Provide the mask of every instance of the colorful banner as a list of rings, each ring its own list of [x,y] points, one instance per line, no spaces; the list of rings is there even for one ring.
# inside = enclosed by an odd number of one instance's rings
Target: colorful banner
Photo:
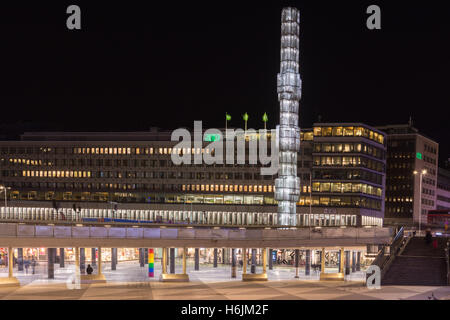
[[[154,249],[149,249],[148,256],[149,275],[149,277],[154,277]]]

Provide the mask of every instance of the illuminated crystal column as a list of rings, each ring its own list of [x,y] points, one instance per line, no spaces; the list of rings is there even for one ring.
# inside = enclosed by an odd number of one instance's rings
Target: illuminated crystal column
[[[296,204],[299,198],[300,192],[300,180],[297,174],[297,154],[300,148],[300,130],[298,123],[299,102],[301,95],[301,81],[299,71],[299,30],[300,16],[299,11],[295,8],[283,8],[282,13],[281,38],[281,55],[280,72],[277,78],[277,85],[278,99],[280,103],[279,147],[279,165],[278,177],[275,181],[275,198],[278,202],[278,225],[295,226],[297,222],[296,219]]]

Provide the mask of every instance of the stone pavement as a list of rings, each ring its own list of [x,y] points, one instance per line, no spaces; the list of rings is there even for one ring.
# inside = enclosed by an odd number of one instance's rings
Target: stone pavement
[[[46,265],[40,265],[36,275],[22,275],[20,271],[14,273],[21,283],[21,287],[11,288],[0,288],[0,299],[9,300],[48,299],[52,300],[69,299],[91,299],[98,300],[121,299],[216,300],[262,300],[266,299],[301,300],[371,300],[375,299],[390,300],[428,300],[432,292],[437,299],[450,299],[450,287],[404,286],[383,286],[378,290],[368,290],[362,281],[363,273],[351,275],[354,281],[336,282],[317,282],[318,274],[313,273],[308,279],[301,270],[300,279],[294,279],[295,269],[287,267],[276,267],[272,270],[268,270],[269,281],[263,282],[245,283],[241,281],[241,269],[235,279],[230,278],[230,267],[220,265],[216,269],[211,266],[200,265],[200,271],[193,271],[193,265],[188,264],[188,271],[191,281],[187,283],[162,283],[158,281],[160,270],[160,264],[156,264],[155,272],[156,278],[148,279],[146,268],[140,268],[138,262],[122,262],[117,265],[117,271],[110,270],[109,264],[105,264],[103,271],[107,280],[106,284],[82,284],[80,290],[69,290],[65,283],[70,274],[70,267],[61,269],[55,264],[55,280],[46,279]],[[0,276],[6,276],[6,270],[0,270]],[[177,272],[181,271],[181,266],[177,264]],[[260,266],[256,272],[262,271]]]

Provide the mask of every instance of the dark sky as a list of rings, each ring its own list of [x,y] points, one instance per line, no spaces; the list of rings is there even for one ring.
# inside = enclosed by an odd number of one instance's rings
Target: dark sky
[[[278,123],[278,105],[276,91],[276,75],[279,69],[281,7],[286,4],[294,5],[301,10],[300,52],[300,70],[303,86],[300,114],[300,127],[308,127],[321,116],[325,122],[362,122],[372,125],[406,123],[411,115],[417,128],[440,143],[442,159],[450,156],[448,137],[449,117],[445,114],[450,105],[450,9],[440,1],[271,1],[272,4],[246,1],[185,1],[180,4],[169,0],[153,5],[155,1],[85,2],[73,0],[49,4],[28,1],[13,5],[2,4],[0,8],[0,30],[1,48],[0,77],[1,130],[6,133],[24,130],[146,130],[151,126],[173,129],[183,126],[193,127],[193,120],[204,120],[204,128],[223,127],[225,111],[232,115],[230,126],[243,127],[242,113],[249,112],[249,127],[260,128],[262,113],[268,112],[270,128]],[[82,31],[69,31],[66,27],[66,7],[77,3],[82,9]],[[374,3],[381,7],[382,29],[371,31],[366,28],[366,7]]]

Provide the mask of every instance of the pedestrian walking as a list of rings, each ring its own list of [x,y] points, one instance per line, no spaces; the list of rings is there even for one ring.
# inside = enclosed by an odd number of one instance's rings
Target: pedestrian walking
[[[32,273],[33,274],[35,274],[35,270],[37,263],[37,262],[34,256],[33,256],[31,261]]]
[[[430,230],[428,229],[427,228],[426,233],[425,240],[427,245],[430,245],[432,241],[432,235]]]
[[[92,274],[93,270],[93,269],[89,263],[88,266],[86,270],[86,271],[88,275]]]
[[[28,274],[28,270],[30,265],[30,261],[28,257],[24,260],[24,265],[26,274]]]

